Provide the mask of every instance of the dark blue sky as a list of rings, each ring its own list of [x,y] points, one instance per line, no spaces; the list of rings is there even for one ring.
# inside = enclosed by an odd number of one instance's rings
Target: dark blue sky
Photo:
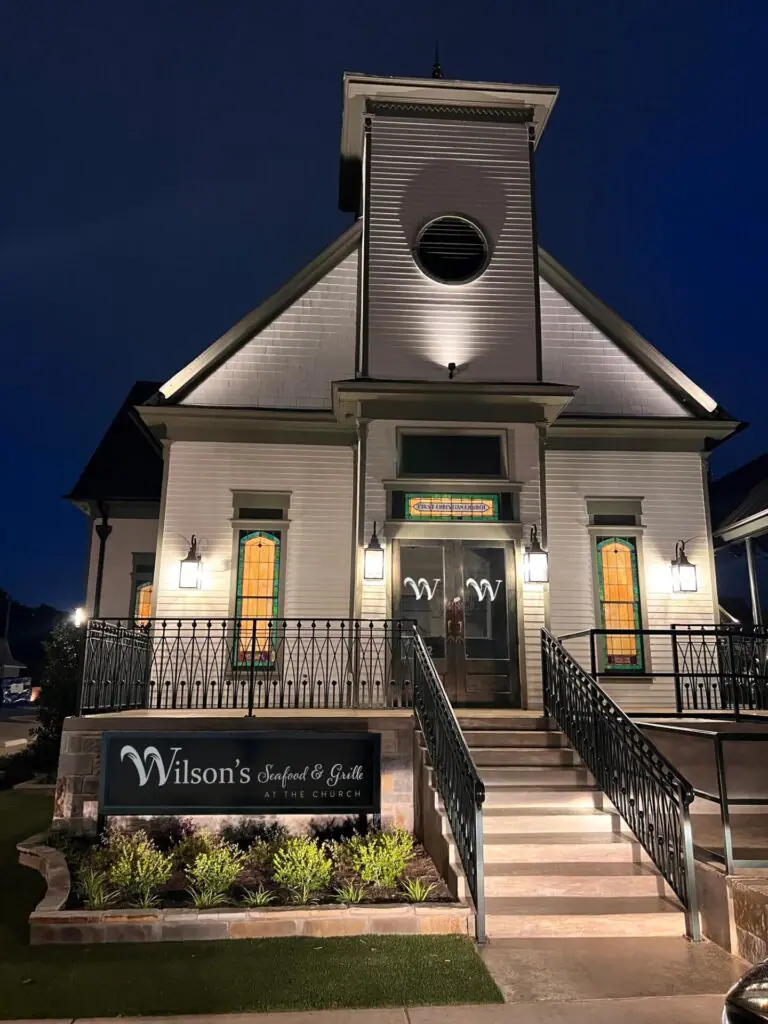
[[[73,606],[83,598],[84,517],[62,501],[135,378],[165,380],[314,255],[350,221],[336,208],[342,72],[348,70],[397,75],[429,75],[435,31],[439,31],[445,77],[561,85],[562,92],[537,156],[540,240],[553,254],[734,414],[754,425],[717,456],[716,469],[729,468],[766,447],[764,324],[766,209],[765,41],[768,36],[766,0],[540,0],[263,3],[255,0],[131,0],[129,4],[27,0],[5,5],[0,38],[3,155],[0,164],[0,331],[3,358],[0,480],[2,484],[0,582],[20,600]]]

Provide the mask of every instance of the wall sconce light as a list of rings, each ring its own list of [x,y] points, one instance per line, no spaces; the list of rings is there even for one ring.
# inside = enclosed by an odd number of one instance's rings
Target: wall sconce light
[[[456,375],[457,369],[456,363],[452,361],[448,363],[448,373],[449,379],[453,379]]]
[[[202,557],[197,552],[197,540],[195,534],[191,538],[189,551],[186,557],[180,561],[179,587],[185,589],[200,589],[202,581]]]
[[[364,558],[364,580],[384,580],[384,550],[377,535],[376,528],[376,524],[374,521],[373,530],[369,543],[365,549]]]
[[[685,553],[685,542],[681,540],[676,543],[675,559],[671,562],[672,588],[673,593],[692,593],[698,590],[696,566],[689,561]]]
[[[537,583],[545,583],[549,581],[548,568],[548,553],[543,550],[539,541],[537,526],[531,526],[530,545],[524,551],[524,582]]]
[[[76,627],[81,627],[87,620],[86,610],[82,607],[77,607],[74,611],[71,617],[73,625]]]

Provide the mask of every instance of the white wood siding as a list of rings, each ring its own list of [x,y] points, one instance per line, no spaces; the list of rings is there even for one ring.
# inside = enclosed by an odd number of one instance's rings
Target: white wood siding
[[[251,339],[191,392],[181,404],[218,407],[331,408],[331,381],[354,376],[356,326],[358,253],[353,252],[262,331]]]
[[[520,518],[523,525],[523,539],[518,559],[517,570],[523,581],[523,550],[529,542],[531,527],[535,525],[541,531],[541,502],[539,437],[537,428],[532,425],[519,425],[510,432],[510,443],[514,445],[515,458],[514,478],[523,483],[520,499]],[[524,674],[523,700],[526,708],[538,708],[542,706],[542,693],[540,639],[540,629],[546,625],[547,585],[522,582],[523,606],[523,624],[522,635],[519,639],[521,650],[521,670]]]
[[[352,511],[352,450],[346,447],[195,442],[176,442],[171,445],[162,547],[158,577],[157,617],[225,617],[232,614],[233,532],[233,491],[275,491],[291,493],[287,528],[283,534],[283,555],[286,567],[283,614],[288,618],[349,618]],[[203,556],[203,587],[198,591],[185,591],[178,588],[179,560],[186,555],[191,534],[198,536]]]
[[[642,571],[646,596],[644,614],[648,628],[668,629],[671,624],[710,624],[715,622],[701,459],[699,453],[548,451],[546,458],[546,479],[550,585],[551,627],[555,635],[596,628],[591,541],[585,497],[642,497]],[[614,698],[626,709],[655,708],[674,711],[674,688],[672,678],[656,678],[651,681],[600,681]],[[698,573],[698,591],[694,594],[672,594],[670,564],[678,538],[688,540],[686,550]],[[650,652],[650,671],[672,671],[671,650],[668,640],[652,640]],[[589,667],[588,642],[575,640],[565,644],[588,671]]]
[[[579,385],[579,390],[567,408],[566,415],[658,416],[684,417],[690,414],[637,364],[578,310],[545,281],[540,279],[543,378],[546,382]]]
[[[527,128],[524,124],[495,124],[374,117],[372,131],[368,266],[369,374],[377,378],[445,380],[449,361],[459,365],[462,380],[536,380],[535,298],[529,160]],[[446,211],[462,213],[480,223],[490,238],[493,256],[487,269],[476,281],[458,287],[429,280],[415,264],[411,251],[421,225]]]
[[[125,618],[132,615],[131,601],[133,558],[134,553],[146,554],[155,552],[157,543],[158,523],[156,519],[109,519],[112,531],[106,542],[100,609],[100,616],[108,618]],[[99,519],[93,523],[91,535],[86,605],[88,615],[93,615],[98,561],[99,541],[94,528]]]

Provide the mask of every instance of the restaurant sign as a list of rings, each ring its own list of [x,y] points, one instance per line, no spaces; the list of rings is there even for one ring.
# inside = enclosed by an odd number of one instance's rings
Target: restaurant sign
[[[251,814],[380,813],[380,735],[371,733],[255,732],[114,732],[102,733],[100,813],[105,814]]]
[[[437,521],[462,521],[466,520],[499,521],[499,498],[497,494],[427,494],[405,493],[405,516],[406,520]]]

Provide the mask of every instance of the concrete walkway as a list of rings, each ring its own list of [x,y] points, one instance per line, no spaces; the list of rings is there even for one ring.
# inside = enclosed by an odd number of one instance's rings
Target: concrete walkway
[[[623,1018],[634,1024],[719,1024],[722,1010],[722,997],[711,995],[645,997],[622,999],[447,1007],[326,1011],[299,1013],[294,1012],[247,1014],[119,1018],[121,1024],[613,1024]],[[114,1024],[115,1018],[64,1018],[59,1020],[31,1021],[25,1024]]]

